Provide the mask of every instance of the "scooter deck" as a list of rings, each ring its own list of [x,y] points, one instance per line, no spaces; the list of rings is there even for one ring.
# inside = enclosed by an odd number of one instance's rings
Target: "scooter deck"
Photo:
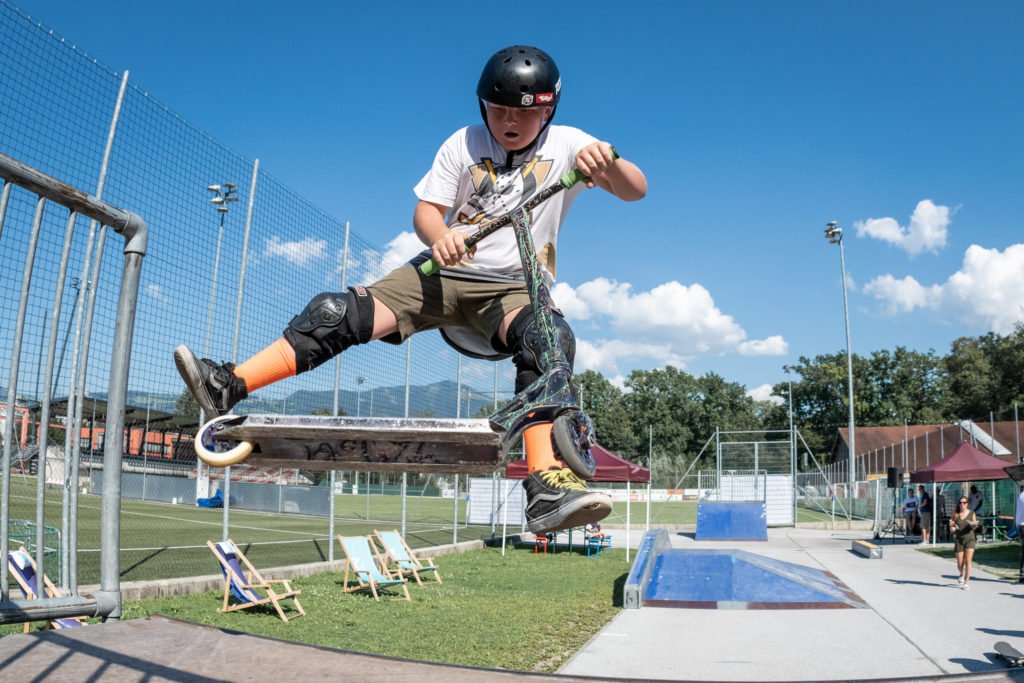
[[[489,474],[501,465],[506,454],[501,444],[504,432],[485,419],[454,419],[307,416],[257,414],[226,421],[212,436],[214,442],[250,442],[255,447],[245,462],[252,465],[299,468],[313,470],[340,470],[370,472],[450,473]]]

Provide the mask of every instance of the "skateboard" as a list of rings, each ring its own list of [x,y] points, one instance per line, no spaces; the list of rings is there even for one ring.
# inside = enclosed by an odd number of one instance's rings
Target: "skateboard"
[[[223,467],[242,462],[259,466],[309,469],[387,472],[489,474],[500,466],[507,454],[502,440],[503,432],[485,419],[453,419],[306,416],[257,414],[245,416],[227,415],[215,418],[202,426],[195,442],[196,454],[209,465]]]
[[[1010,667],[1017,667],[1024,666],[1024,654],[1019,651],[1007,642],[1001,641],[995,643],[994,648],[997,653],[1007,662]]]

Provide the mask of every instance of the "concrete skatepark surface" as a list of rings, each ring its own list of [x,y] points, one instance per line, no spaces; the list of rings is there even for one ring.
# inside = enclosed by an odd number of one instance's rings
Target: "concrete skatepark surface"
[[[909,544],[884,545],[884,558],[870,560],[850,552],[851,540],[867,538],[866,532],[836,532],[787,528],[769,530],[768,543],[696,542],[691,535],[670,532],[672,548],[736,548],[835,574],[867,603],[866,609],[718,610],[645,607],[621,612],[553,676],[440,665],[296,644],[161,618],[96,625],[83,629],[12,635],[0,638],[0,679],[7,681],[238,681],[339,679],[385,681],[404,679],[460,681],[517,680],[695,680],[704,681],[827,680],[1024,680],[1024,669],[1007,669],[992,648],[999,639],[1024,650],[1024,586],[976,571],[969,591],[957,588],[955,563],[918,552]],[[643,534],[635,531],[630,537],[636,545]]]
[[[622,611],[562,668],[559,673],[669,680],[738,681],[788,680],[793,681],[916,678],[973,674],[979,680],[1024,680],[1023,670],[1008,670],[995,654],[993,644],[1002,639],[1019,648],[1024,644],[1024,586],[974,569],[970,590],[959,589],[955,562],[918,552],[913,544],[884,544],[883,559],[867,559],[850,551],[852,541],[870,538],[869,532],[770,528],[767,542],[697,542],[690,534],[670,533],[672,548],[737,548],[768,557],[831,572],[867,602],[867,609],[761,611],[645,608]]]

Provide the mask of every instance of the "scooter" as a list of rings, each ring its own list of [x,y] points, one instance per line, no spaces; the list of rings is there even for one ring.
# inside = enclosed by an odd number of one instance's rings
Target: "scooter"
[[[345,469],[358,471],[459,472],[483,472],[494,469],[530,426],[551,423],[553,450],[577,476],[589,481],[597,470],[590,450],[596,442],[593,423],[581,408],[572,381],[572,371],[561,345],[553,318],[550,294],[541,274],[530,229],[530,211],[554,195],[583,181],[587,176],[575,168],[515,210],[484,224],[464,241],[467,249],[500,229],[512,225],[543,350],[539,361],[541,376],[485,421],[418,418],[370,418],[258,415],[216,417],[201,426],[194,444],[198,457],[210,466],[223,467],[237,464],[253,454],[253,463],[268,466],[301,466],[308,469]],[[432,259],[420,264],[420,272],[428,277],[442,270]]]

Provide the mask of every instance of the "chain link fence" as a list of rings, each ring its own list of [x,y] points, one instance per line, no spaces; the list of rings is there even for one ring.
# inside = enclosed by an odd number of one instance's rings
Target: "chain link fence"
[[[390,250],[360,236],[360,231],[309,203],[255,160],[230,149],[164,105],[128,76],[104,65],[5,0],[0,0],[0,79],[5,97],[0,112],[0,150],[25,164],[145,217],[149,227],[149,246],[137,311],[123,446],[125,455],[122,568],[124,580],[208,574],[216,569],[204,542],[222,536],[222,511],[194,508],[195,500],[221,488],[220,473],[213,473],[211,488],[204,489],[191,442],[199,415],[175,370],[170,353],[179,342],[214,360],[242,361],[279,337],[286,324],[316,293],[374,281],[398,264]],[[25,474],[37,467],[23,457],[36,438],[39,400],[49,394],[54,408],[50,436],[56,456],[49,459],[44,525],[63,530],[61,506],[73,488],[78,494],[78,567],[82,583],[95,580],[99,538],[96,471],[107,436],[103,431],[116,304],[118,258],[102,258],[103,242],[82,224],[74,235],[67,277],[58,278],[65,216],[44,215],[21,348],[14,452],[3,456],[21,461]],[[236,408],[239,413],[260,412],[376,416],[477,417],[513,395],[513,365],[462,358],[430,332],[399,346],[376,343],[354,348],[322,368],[257,391]],[[407,523],[412,545],[450,542],[465,518],[465,483],[450,483],[445,495],[437,485],[410,480],[403,511],[397,481],[355,475],[338,473],[344,485],[332,493],[329,478],[293,478],[287,487],[241,478],[228,489],[235,505],[226,530],[261,565],[319,561],[332,554],[323,502],[335,496],[337,533],[362,533]],[[0,242],[0,321],[14,321],[34,207],[24,193],[12,193]],[[93,334],[83,337],[82,307],[62,307],[55,369],[48,387],[42,371],[55,289],[63,288],[66,301],[95,296]],[[17,476],[12,487],[11,518],[34,519],[35,489]],[[72,393],[75,363],[85,366],[83,415],[78,425],[59,411]],[[5,397],[13,352],[11,335],[0,335],[0,395]],[[238,201],[211,205],[209,186],[233,184]],[[62,475],[69,462],[74,428],[80,441],[81,468]]]

